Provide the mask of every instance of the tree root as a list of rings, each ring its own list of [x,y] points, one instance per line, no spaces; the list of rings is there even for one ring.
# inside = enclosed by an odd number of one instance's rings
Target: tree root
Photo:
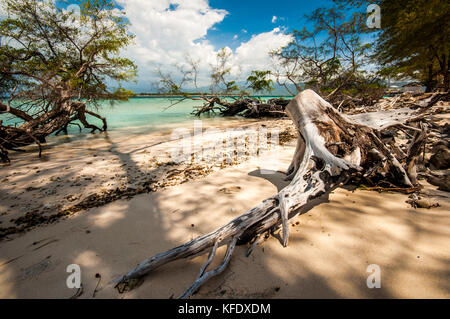
[[[421,147],[425,129],[421,129],[411,146],[407,163],[398,160],[381,139],[381,134],[377,129],[354,122],[343,116],[328,103],[311,90],[305,90],[289,103],[286,110],[296,126],[299,135],[297,147],[291,164],[287,172],[291,183],[276,195],[267,199],[257,206],[224,226],[212,232],[173,249],[156,255],[139,264],[135,269],[115,280],[117,284],[124,285],[133,280],[143,277],[153,270],[172,261],[198,255],[213,247],[207,261],[203,266],[196,281],[180,298],[188,298],[211,277],[219,275],[228,264],[236,244],[242,244],[254,240],[250,252],[261,235],[270,230],[282,227],[282,244],[287,247],[289,239],[289,223],[300,214],[309,203],[334,189],[347,183],[352,180],[388,181],[398,189],[412,189],[416,180],[410,177],[409,173],[413,174],[418,151]],[[227,253],[221,265],[213,271],[204,272],[214,258],[217,247],[228,242]]]

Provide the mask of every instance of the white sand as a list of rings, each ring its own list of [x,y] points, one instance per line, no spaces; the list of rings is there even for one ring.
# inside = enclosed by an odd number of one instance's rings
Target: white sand
[[[15,226],[11,221],[31,212],[37,211],[41,214],[52,214],[75,205],[91,195],[104,193],[116,189],[139,185],[151,178],[166,182],[165,177],[171,170],[185,167],[184,162],[179,166],[165,166],[164,164],[173,161],[173,150],[182,148],[181,140],[172,140],[172,130],[162,132],[142,134],[104,133],[65,143],[65,138],[53,139],[53,146],[44,150],[43,157],[39,159],[36,152],[20,153],[12,153],[12,165],[0,167],[0,229]],[[263,126],[282,131],[290,120],[259,121],[251,120],[237,120],[235,121],[202,121],[205,131],[211,127],[224,131],[228,128],[245,128],[257,130]],[[207,147],[214,146],[223,134],[205,132],[204,136],[199,141]],[[213,162],[206,158],[191,164],[210,170],[219,170],[222,166],[218,161]],[[186,130],[193,131],[194,125],[192,121],[184,124]],[[177,184],[180,180],[174,180],[168,184]]]
[[[448,268],[450,261],[450,203],[447,193],[437,191],[427,185],[433,200],[439,201],[441,207],[432,209],[413,209],[406,202],[406,195],[339,189],[329,196],[329,202],[317,206],[298,219],[299,224],[292,227],[289,248],[283,248],[277,238],[272,237],[256,248],[249,258],[245,257],[246,247],[237,247],[228,270],[204,286],[195,297],[202,298],[450,298],[450,279]],[[132,291],[120,294],[107,283],[153,255],[181,244],[195,237],[211,231],[251,208],[286,185],[283,174],[261,175],[259,168],[270,169],[270,164],[253,160],[217,171],[205,177],[153,193],[139,195],[130,200],[121,200],[83,212],[54,224],[36,228],[22,235],[14,235],[12,240],[0,242],[0,298],[68,298],[76,292],[66,287],[66,266],[75,263],[81,266],[84,291],[80,298],[92,298],[97,283],[96,274],[101,274],[102,278],[96,298],[167,298],[180,295],[194,280],[206,256],[180,261],[164,266],[150,274],[141,285]],[[10,186],[1,185],[1,206],[9,206],[13,194],[18,197],[17,208],[8,209],[2,220],[24,213],[20,209],[23,205],[43,203],[46,199],[39,191],[21,193],[28,184],[44,189],[56,189],[58,198],[69,191],[73,194],[87,194],[97,188],[103,177],[110,178],[115,173],[127,177],[126,170],[119,165],[112,166],[115,157],[127,164],[136,163],[135,179],[153,154],[133,152],[140,147],[154,144],[154,139],[143,146],[143,140],[134,137],[131,144],[119,143],[117,149],[114,142],[105,140],[102,144],[75,148],[70,145],[53,148],[40,173],[36,173],[31,160],[25,155],[10,167],[0,169],[1,176],[17,184]],[[370,263],[381,266],[382,289],[367,289],[367,267]],[[294,141],[279,151],[280,165],[279,170],[284,171],[288,166],[294,151]],[[79,186],[67,186],[67,179],[79,177],[83,175],[93,178]],[[52,176],[61,176],[61,186],[49,186]],[[91,161],[93,166],[83,169],[83,163]],[[127,153],[129,158],[120,158]]]

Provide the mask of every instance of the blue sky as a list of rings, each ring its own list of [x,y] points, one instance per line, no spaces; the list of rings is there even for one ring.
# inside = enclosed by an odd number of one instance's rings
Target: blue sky
[[[223,21],[217,24],[207,32],[206,39],[210,41],[217,49],[227,46],[232,49],[236,49],[242,41],[248,41],[254,35],[272,30],[275,26],[283,26],[287,31],[302,27],[307,24],[303,16],[310,13],[314,10],[320,7],[328,7],[334,4],[332,0],[282,0],[275,2],[272,0],[209,0],[209,5],[213,8],[226,10],[228,12]],[[73,0],[59,0],[58,6],[65,7],[76,2]],[[177,8],[178,4],[170,4],[167,9],[172,10]],[[158,0],[146,0],[150,2],[160,1]],[[119,9],[124,6],[118,4]],[[183,1],[192,1],[190,0],[180,0]]]
[[[183,0],[114,0],[118,7],[126,11],[126,17],[131,23],[129,31],[136,36],[134,43],[125,49],[120,54],[131,59],[138,67],[138,76],[135,82],[124,83],[123,87],[139,92],[154,92],[159,79],[158,70],[170,73],[176,78],[178,68],[188,68],[188,59],[198,62],[198,87],[204,87],[210,84],[211,67],[217,63],[217,52],[224,47],[230,54],[229,65],[231,72],[229,80],[244,82],[252,70],[276,70],[276,62],[268,53],[286,46],[292,40],[291,31],[313,26],[305,20],[305,15],[320,7],[329,7],[336,4],[331,0]],[[45,1],[56,1],[59,7],[65,7],[78,2],[74,0],[41,0]],[[364,36],[362,41],[373,42],[370,36]],[[196,89],[191,85],[190,89]]]
[[[301,28],[305,23],[303,17],[319,7],[330,6],[333,1],[325,0],[316,0],[310,1],[300,0],[282,0],[278,1],[268,0],[210,0],[210,6],[217,8],[224,9],[229,12],[225,19],[214,28],[217,30],[209,30],[207,37],[215,46],[221,47],[226,45],[233,49],[237,48],[242,41],[248,41],[252,35],[270,31],[276,26],[282,26],[291,29]],[[276,17],[276,22],[271,22],[274,16]],[[233,39],[234,35],[238,35],[238,39]],[[241,31],[246,29],[247,33]]]
[[[136,83],[129,83],[124,86],[137,92],[146,92],[153,91],[158,79],[156,70],[159,69],[176,74],[176,67],[186,65],[186,56],[199,62],[199,86],[208,85],[211,66],[215,63],[218,50],[225,47],[231,53],[232,78],[238,81],[246,79],[251,70],[269,70],[273,64],[269,52],[287,45],[292,39],[288,33],[294,29],[301,29],[305,24],[304,16],[317,8],[334,5],[331,0],[298,1],[288,0],[271,1],[266,0],[125,0],[115,0],[119,7],[124,9],[131,24],[130,31],[136,36],[134,44],[122,53],[137,64],[139,75]]]

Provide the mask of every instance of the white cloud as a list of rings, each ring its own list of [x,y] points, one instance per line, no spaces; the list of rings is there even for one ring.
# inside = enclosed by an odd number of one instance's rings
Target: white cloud
[[[279,28],[274,28],[272,31],[258,34],[254,36],[247,42],[242,43],[236,50],[234,55],[237,63],[241,66],[244,75],[252,70],[264,70],[271,69],[271,60],[269,54],[269,52],[280,48],[288,44],[292,40],[291,36],[286,34]]]
[[[237,34],[233,36],[234,41],[235,40],[238,39],[238,35]]]
[[[139,72],[138,89],[143,90],[149,90],[151,85],[156,80],[155,70],[159,65],[162,70],[168,70],[174,65],[183,63],[187,55],[200,62],[200,72],[204,75],[199,78],[199,85],[205,85],[210,67],[215,61],[217,50],[206,38],[207,32],[212,29],[225,18],[228,13],[224,10],[211,8],[207,0],[192,0],[188,1],[176,0],[160,0],[156,1],[140,0],[118,0],[119,4],[123,7],[127,17],[131,23],[130,31],[136,35],[135,44],[127,49],[126,55],[137,63]],[[232,54],[231,61],[242,68],[235,67],[233,71],[236,75],[243,74],[238,71],[247,72],[254,69],[268,69],[270,64],[269,51],[280,47],[288,43],[291,38],[277,28],[272,31],[255,35],[247,42],[242,43]],[[233,39],[237,39],[239,35],[235,35]],[[242,32],[248,32],[243,29]]]
[[[140,76],[139,81],[148,82],[154,74],[154,70],[159,65],[163,67],[178,64],[184,61],[187,54],[191,55],[196,60],[200,60],[205,63],[212,62],[211,57],[214,48],[205,38],[208,31],[216,24],[222,21],[227,14],[225,10],[211,8],[206,0],[192,0],[188,1],[174,0],[159,0],[155,1],[141,0],[119,0],[118,3],[123,7],[127,17],[131,23],[130,31],[136,36],[134,45],[128,48],[127,56],[134,60],[138,66]]]
[[[272,23],[276,23],[277,19],[277,16],[273,16],[271,21]]]

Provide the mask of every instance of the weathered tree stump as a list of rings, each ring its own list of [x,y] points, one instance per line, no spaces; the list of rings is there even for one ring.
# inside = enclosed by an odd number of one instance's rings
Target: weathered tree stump
[[[370,126],[361,124],[340,113],[312,90],[304,90],[286,106],[286,111],[292,120],[299,134],[297,146],[292,162],[287,172],[287,178],[292,182],[281,191],[219,229],[166,252],[158,254],[144,261],[133,270],[116,280],[117,287],[125,286],[163,265],[176,260],[202,254],[210,248],[210,253],[196,280],[180,298],[188,298],[203,284],[212,277],[218,275],[224,271],[231,258],[236,245],[253,241],[252,250],[257,241],[258,237],[265,232],[273,230],[281,226],[283,231],[282,244],[287,247],[289,236],[289,223],[300,214],[305,206],[315,199],[353,180],[367,181],[371,184],[383,183],[399,189],[413,189],[417,181],[415,167],[417,157],[422,147],[426,134],[426,126],[408,128],[417,133],[411,144],[407,156],[399,160],[389,146],[382,141],[382,129],[378,125]],[[227,245],[226,254],[220,266],[212,270],[206,271],[215,256],[217,248],[222,245]],[[385,128],[403,125],[400,121],[393,123],[386,123]]]

